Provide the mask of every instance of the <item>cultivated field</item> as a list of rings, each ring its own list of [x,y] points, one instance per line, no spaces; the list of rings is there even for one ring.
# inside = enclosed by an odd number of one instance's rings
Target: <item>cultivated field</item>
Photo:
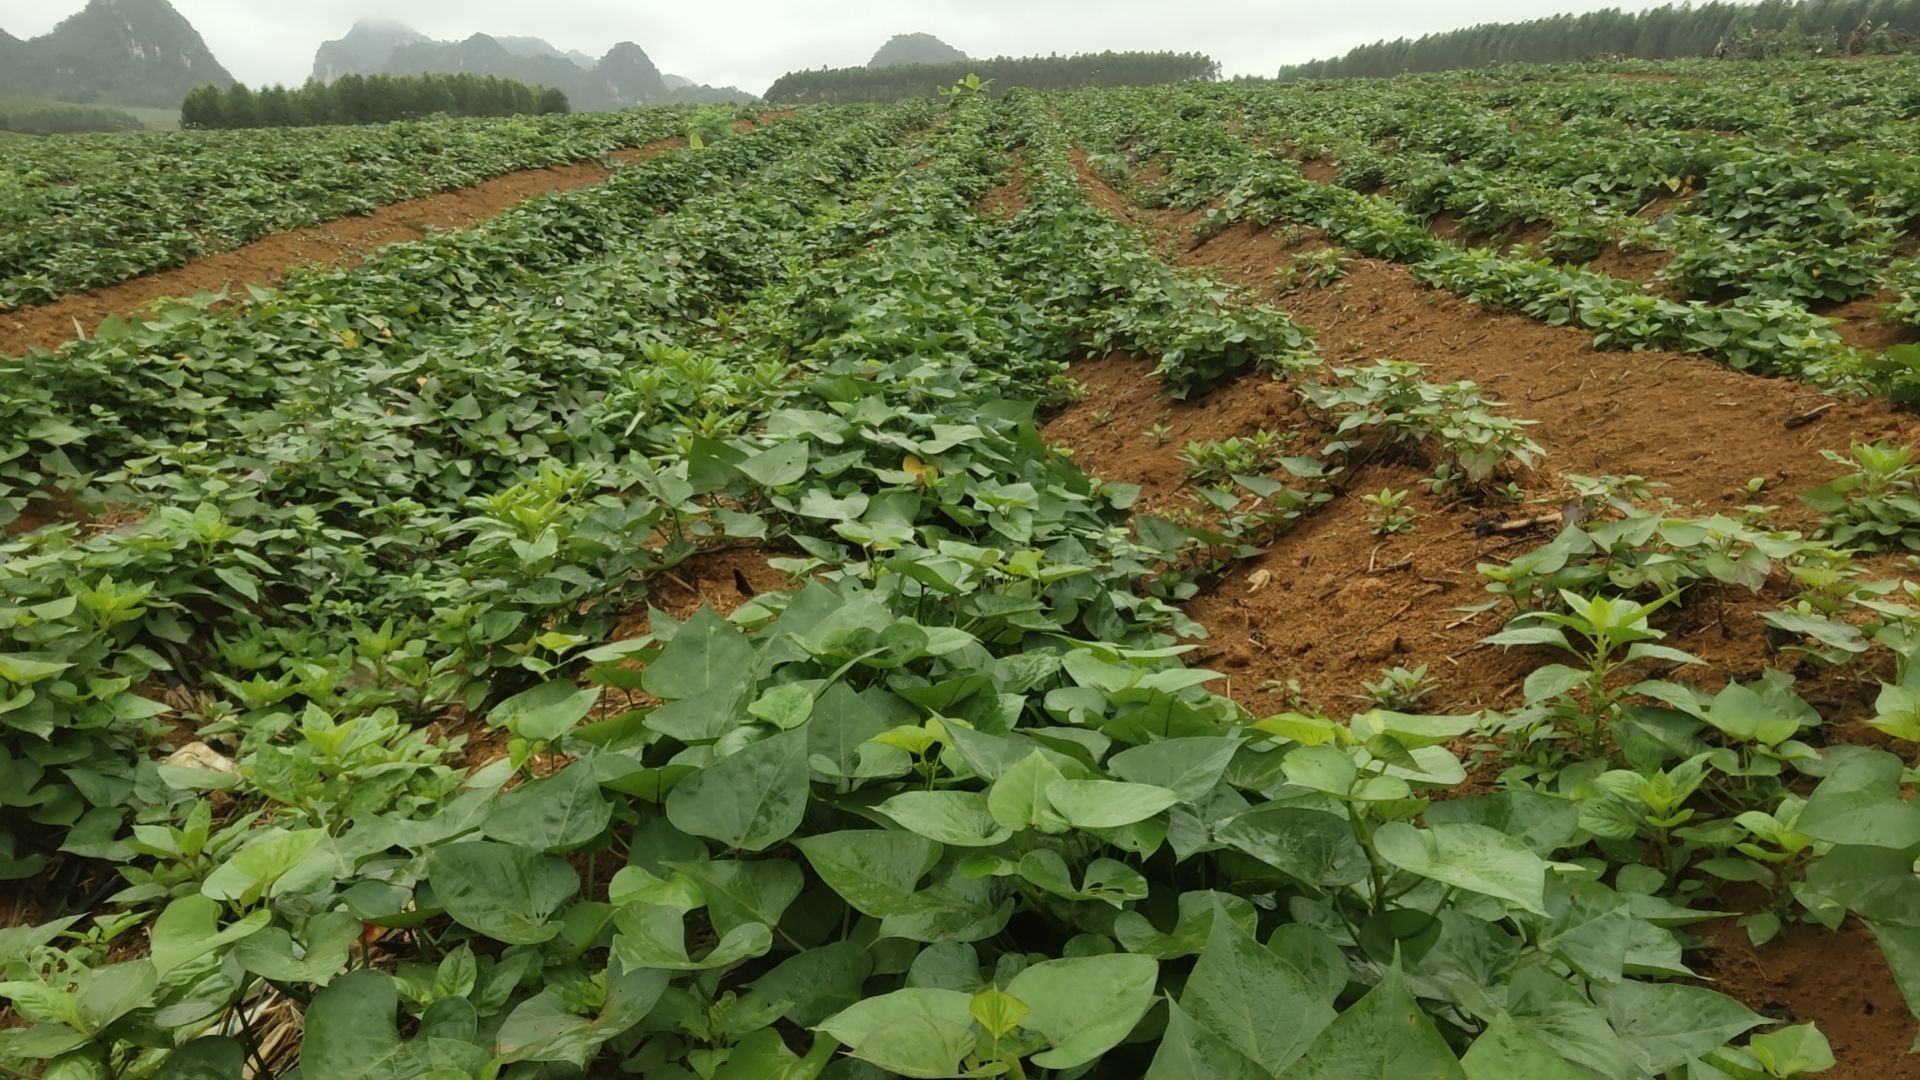
[[[1190,85],[848,106],[0,143],[0,419],[0,1073],[68,1078],[700,1076],[704,1080],[996,1076],[1226,1080],[1913,1077],[1920,978],[1919,662],[1920,438],[1918,64],[1902,61],[1504,69],[1376,83]]]

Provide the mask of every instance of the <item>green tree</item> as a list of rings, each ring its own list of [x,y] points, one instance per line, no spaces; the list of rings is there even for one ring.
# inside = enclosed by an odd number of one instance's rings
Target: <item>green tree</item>
[[[224,91],[212,86],[196,88],[181,106],[184,127],[219,128],[381,123],[440,114],[469,117],[493,117],[568,112],[571,106],[564,92],[554,88],[536,87],[514,80],[472,73],[402,75],[347,75],[328,85],[312,79],[294,91],[277,85],[256,92],[239,84]]]
[[[291,94],[284,86],[276,84],[259,92],[257,104],[258,121],[261,126],[274,127],[294,127],[298,122],[294,108]]]
[[[223,126],[239,128],[259,126],[257,95],[244,84],[236,83],[226,90],[223,106]]]
[[[182,103],[181,110],[181,123],[183,127],[193,129],[212,129],[225,127],[224,95],[219,87],[212,85],[200,85],[189,91]]]

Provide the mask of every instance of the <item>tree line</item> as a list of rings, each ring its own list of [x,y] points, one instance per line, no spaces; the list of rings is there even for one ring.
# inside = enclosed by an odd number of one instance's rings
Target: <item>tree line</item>
[[[1218,79],[1221,66],[1206,54],[1153,52],[1105,52],[1096,54],[962,61],[942,63],[809,70],[790,73],[778,80],[765,94],[769,102],[808,103],[889,102],[931,95],[974,74],[991,83],[995,93],[1015,88],[1050,90],[1092,86],[1150,85],[1191,80],[1210,81]]]
[[[459,117],[494,117],[534,114],[566,114],[571,108],[561,89],[534,86],[512,79],[467,73],[432,73],[413,75],[346,75],[327,84],[314,79],[295,89],[277,85],[256,91],[240,83],[224,88],[208,85],[193,89],[182,104],[182,127],[208,129],[371,124],[442,114]]]
[[[1716,2],[1670,5],[1638,12],[1609,9],[1578,15],[1560,15],[1521,22],[1483,24],[1446,32],[1369,44],[1339,57],[1281,68],[1279,78],[1389,77],[1407,73],[1460,69],[1512,62],[1541,63],[1580,62],[1613,58],[1665,59],[1712,56],[1831,55],[1844,52],[1890,51],[1909,45],[1912,31],[1920,31],[1920,0],[1765,0],[1754,4]]]

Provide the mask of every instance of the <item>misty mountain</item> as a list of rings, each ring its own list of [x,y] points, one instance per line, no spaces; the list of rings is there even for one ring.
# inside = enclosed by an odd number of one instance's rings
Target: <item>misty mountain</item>
[[[465,72],[498,76],[563,90],[576,110],[612,110],[634,105],[683,101],[750,101],[753,96],[733,88],[672,84],[639,45],[622,41],[597,61],[579,52],[563,52],[542,39],[475,34],[458,42],[433,40],[401,24],[380,20],[366,20],[356,24],[344,38],[323,43],[316,54],[313,77],[327,82],[348,74],[409,74]]]
[[[577,50],[562,51],[543,39],[531,37],[511,36],[499,36],[494,39],[515,56],[557,56],[568,60],[584,69],[591,70],[595,64],[594,58]]]
[[[79,103],[99,102],[165,108],[177,107],[189,89],[200,84],[230,85],[234,79],[209,50],[198,31],[165,0],[90,0],[84,9],[61,22],[47,34],[27,41],[0,32],[0,92]]]
[[[367,18],[356,23],[345,37],[322,43],[316,54],[312,77],[328,83],[347,74],[379,74],[396,51],[402,47],[430,41],[428,37],[397,22]]]
[[[966,62],[969,58],[966,54],[932,35],[924,33],[911,33],[894,36],[880,48],[868,63],[868,68],[881,68],[913,64]]]

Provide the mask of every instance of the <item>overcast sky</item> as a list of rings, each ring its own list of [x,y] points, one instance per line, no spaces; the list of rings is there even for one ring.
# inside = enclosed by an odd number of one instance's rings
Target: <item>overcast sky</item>
[[[392,0],[385,4],[354,0],[172,0],[234,76],[252,84],[303,81],[321,41],[342,36],[356,19],[369,14],[396,19],[436,38],[461,38],[475,32],[543,37],[559,47],[599,56],[621,39],[639,43],[663,71],[760,93],[779,75],[796,68],[863,64],[891,34],[925,30],[975,57],[1140,49],[1204,51],[1221,62],[1227,74],[1268,74],[1283,64],[1330,55],[1384,37],[1409,36],[1487,21],[1502,21],[1611,7],[1638,9],[1657,6],[1665,0],[1189,0],[920,0],[912,4],[871,0],[798,3],[791,0],[715,0],[671,4],[646,0]],[[85,5],[83,0],[0,0],[0,27],[20,37],[36,36]]]

